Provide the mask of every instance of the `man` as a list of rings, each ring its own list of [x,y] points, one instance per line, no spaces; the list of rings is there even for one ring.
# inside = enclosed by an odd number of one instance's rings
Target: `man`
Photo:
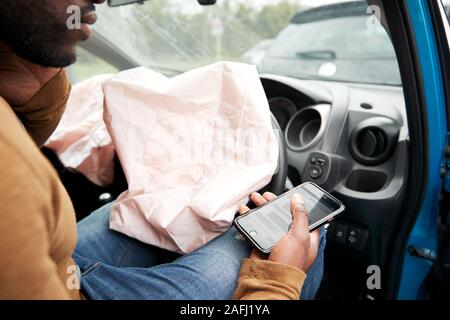
[[[90,25],[96,22],[95,5],[105,0],[2,0],[0,7],[0,192],[2,203],[0,209],[0,299],[185,299],[227,299],[233,297],[237,299],[298,299],[307,272],[310,268],[303,292],[312,297],[316,291],[322,274],[323,235],[321,239],[318,260],[319,232],[309,235],[307,214],[300,198],[292,200],[291,208],[293,219],[291,230],[277,245],[267,259],[253,252],[248,260],[250,247],[233,228],[193,253],[179,257],[112,231],[108,229],[109,206],[103,207],[78,224],[78,243],[74,209],[69,198],[54,170],[38,149],[57,126],[70,92],[70,84],[62,68],[76,62],[76,44],[88,38],[91,33]],[[67,10],[72,4],[81,7],[82,23],[79,29],[69,30],[66,24],[68,17]],[[258,206],[275,196],[271,194],[253,194],[252,199]],[[239,211],[243,213],[249,209],[244,206]]]

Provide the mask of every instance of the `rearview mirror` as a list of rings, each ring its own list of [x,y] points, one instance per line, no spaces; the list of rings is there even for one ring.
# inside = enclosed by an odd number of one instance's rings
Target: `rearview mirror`
[[[202,5],[213,5],[215,4],[217,0],[198,0],[199,4]]]
[[[108,0],[108,4],[110,7],[114,7],[126,5],[135,3],[139,3],[142,4],[144,0]]]
[[[110,7],[114,7],[126,5],[136,3],[142,4],[144,0],[108,0],[108,4]],[[217,0],[196,0],[198,1],[200,5],[213,5],[215,4]]]

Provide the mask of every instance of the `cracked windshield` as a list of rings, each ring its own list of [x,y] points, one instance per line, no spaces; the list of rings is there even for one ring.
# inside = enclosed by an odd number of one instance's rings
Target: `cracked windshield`
[[[154,0],[138,4],[113,8],[98,5],[99,20],[94,29],[97,34],[138,64],[172,76],[193,68],[224,60],[244,62],[256,65],[260,73],[268,73],[301,78],[401,86],[396,56],[388,35],[377,19],[378,12],[375,6],[370,6],[364,1],[276,0],[218,0],[215,6],[201,6],[195,0]],[[116,68],[80,48],[78,63],[71,70],[73,78],[79,81],[95,74],[118,72]]]

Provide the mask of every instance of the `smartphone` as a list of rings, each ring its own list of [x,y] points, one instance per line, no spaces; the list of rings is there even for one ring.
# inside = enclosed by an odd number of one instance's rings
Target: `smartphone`
[[[264,253],[270,253],[272,249],[278,242],[289,230],[292,220],[290,209],[291,198],[295,193],[299,193],[303,197],[306,208],[309,214],[309,228],[310,232],[320,227],[331,219],[344,211],[345,207],[340,201],[314,183],[306,182],[295,188],[235,219],[234,223],[239,232],[246,238],[260,251]]]

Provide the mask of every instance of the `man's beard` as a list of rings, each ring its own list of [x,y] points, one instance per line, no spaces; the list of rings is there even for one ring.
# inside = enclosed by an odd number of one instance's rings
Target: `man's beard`
[[[49,11],[44,8],[38,8],[29,4],[22,8],[22,1],[6,0],[1,0],[0,11],[0,40],[8,44],[15,53],[22,58],[39,65],[46,67],[62,68],[68,66],[76,61],[75,49],[70,47],[66,42],[69,31],[65,23],[61,24]]]

